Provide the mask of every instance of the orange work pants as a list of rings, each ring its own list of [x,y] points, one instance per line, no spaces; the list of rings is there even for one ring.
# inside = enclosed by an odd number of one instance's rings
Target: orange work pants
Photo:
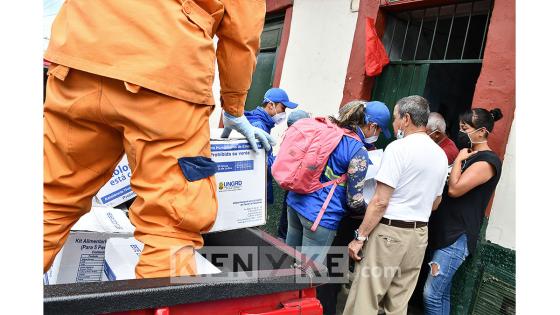
[[[135,238],[145,244],[136,269],[137,278],[165,277],[196,274],[196,264],[194,258],[194,249],[202,247],[203,240],[199,232],[209,230],[214,223],[217,211],[216,185],[214,176],[194,181],[187,181],[177,161],[182,157],[210,157],[209,128],[208,120],[214,106],[194,104],[117,80],[53,64],[50,68],[44,110],[44,272],[48,270],[67,238],[71,228],[81,216],[90,210],[93,195],[110,179],[114,169],[125,152],[132,170],[131,187],[137,196],[128,213],[135,228]]]

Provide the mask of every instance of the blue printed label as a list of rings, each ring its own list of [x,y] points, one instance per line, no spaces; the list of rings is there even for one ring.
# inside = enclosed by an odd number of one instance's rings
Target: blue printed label
[[[221,162],[217,163],[217,173],[224,172],[248,171],[254,169],[254,161],[252,160],[245,160],[243,161],[225,162]]]
[[[131,192],[131,188],[129,185],[127,186],[115,191],[108,195],[101,197],[101,200],[103,204],[107,203],[124,195],[130,192]]]
[[[249,143],[234,143],[236,144],[228,143],[221,143],[217,144],[211,144],[211,152],[230,151],[247,150],[251,150],[251,147]],[[260,142],[256,142],[259,149],[260,149],[264,148]]]

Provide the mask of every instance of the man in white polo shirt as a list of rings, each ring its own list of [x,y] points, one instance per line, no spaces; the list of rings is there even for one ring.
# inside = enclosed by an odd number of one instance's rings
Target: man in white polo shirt
[[[375,195],[369,204],[364,218],[360,226],[355,232],[355,238],[349,245],[349,254],[357,263],[356,275],[345,306],[344,315],[355,314],[377,314],[381,301],[387,315],[406,314],[408,302],[415,288],[428,240],[427,224],[431,212],[439,205],[447,174],[447,159],[445,154],[431,139],[426,133],[426,126],[430,111],[428,101],[423,97],[415,95],[400,99],[395,106],[393,126],[398,138],[387,146],[376,178],[377,184]]]

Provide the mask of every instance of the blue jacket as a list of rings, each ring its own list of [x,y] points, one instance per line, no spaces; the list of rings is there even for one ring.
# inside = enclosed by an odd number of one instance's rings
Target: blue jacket
[[[257,107],[255,110],[249,111],[245,111],[245,115],[249,122],[254,126],[265,131],[270,134],[271,130],[275,125],[275,123],[271,116],[261,107]],[[272,154],[272,150],[267,153],[267,165],[268,163],[267,172],[267,203],[271,205],[274,201],[272,181],[271,166],[275,158]]]
[[[350,161],[354,156],[364,145],[362,142],[347,136],[343,136],[343,138],[330,156],[324,171],[319,180],[324,183],[337,178],[346,173],[348,169]],[[328,186],[315,192],[308,194],[300,194],[290,191],[287,198],[287,204],[301,215],[312,222],[316,219],[325,200],[332,186]],[[334,194],[319,224],[321,226],[332,230],[336,230],[347,209],[346,184],[337,186],[335,190]]]
[[[270,134],[271,130],[275,125],[275,123],[271,116],[261,107],[257,107],[255,110],[249,111],[245,111],[244,113],[249,122],[254,126],[259,128],[265,131]]]

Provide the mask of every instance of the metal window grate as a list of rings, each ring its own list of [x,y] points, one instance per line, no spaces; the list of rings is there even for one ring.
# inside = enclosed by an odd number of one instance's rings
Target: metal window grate
[[[428,63],[451,62],[478,63],[482,61],[488,26],[493,5],[493,0],[481,0],[479,1],[459,2],[455,4],[393,13],[387,11],[387,18],[386,31],[383,37],[383,42],[392,63],[399,63],[421,62]]]

